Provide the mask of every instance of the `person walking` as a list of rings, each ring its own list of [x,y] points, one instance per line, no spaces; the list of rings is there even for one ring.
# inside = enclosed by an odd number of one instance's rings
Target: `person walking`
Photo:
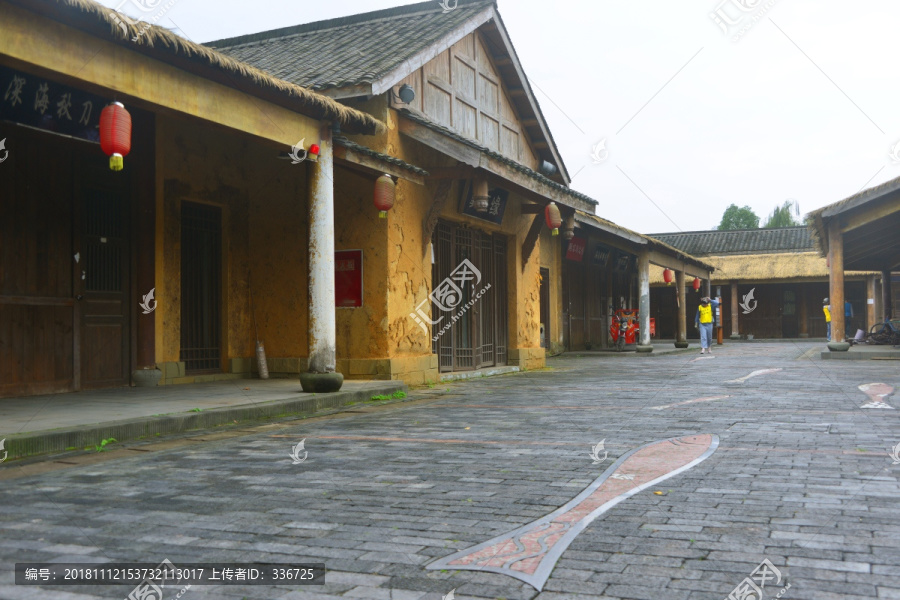
[[[831,341],[831,314],[829,302],[829,298],[823,298],[823,311],[825,316],[826,330],[826,337],[829,342]]]
[[[844,308],[845,310],[845,332],[847,338],[851,338],[855,337],[855,332],[852,327],[851,320],[854,316],[852,304],[849,300],[846,300]]]
[[[715,312],[720,304],[717,300],[706,297],[701,299],[695,319],[695,327],[699,329],[701,341],[701,354],[711,354],[711,344],[713,333],[713,325]]]

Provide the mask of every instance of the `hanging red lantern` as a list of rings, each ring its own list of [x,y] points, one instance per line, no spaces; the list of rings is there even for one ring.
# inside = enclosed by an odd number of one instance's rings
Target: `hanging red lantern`
[[[317,144],[312,144],[309,148],[307,154],[307,160],[311,162],[317,162],[320,151],[320,146]]]
[[[558,236],[560,227],[562,223],[561,215],[557,206],[554,202],[550,202],[545,210],[545,216],[546,222],[551,231],[551,236]]]
[[[669,269],[665,269],[663,273],[665,283],[668,285],[672,283],[674,280],[674,273],[673,271]]]
[[[113,102],[105,107],[101,112],[99,125],[101,150],[110,157],[110,168],[114,171],[122,171],[124,164],[124,157],[129,154],[131,147],[131,135],[132,123],[130,114],[120,102]]]
[[[701,281],[700,279],[695,277],[693,281],[693,287],[694,291],[699,291],[699,290],[701,286]]]
[[[395,194],[395,184],[390,176],[386,174],[378,178],[375,183],[374,200],[375,207],[380,211],[379,218],[387,218],[387,211],[393,207]]]

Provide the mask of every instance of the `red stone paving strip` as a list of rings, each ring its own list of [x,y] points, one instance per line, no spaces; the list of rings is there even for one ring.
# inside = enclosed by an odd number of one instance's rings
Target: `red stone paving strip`
[[[682,472],[702,462],[714,452],[718,444],[718,437],[711,434],[699,434],[655,442],[629,452],[622,456],[593,483],[567,504],[539,520],[481,544],[440,559],[428,565],[426,569],[453,569],[495,572],[520,579],[540,591],[564,551],[585,527],[619,503],[652,485]]]
[[[865,409],[891,409],[895,408],[885,402],[886,398],[892,395],[894,391],[894,387],[883,383],[871,383],[861,385],[857,388],[863,391],[871,401],[859,407]]]

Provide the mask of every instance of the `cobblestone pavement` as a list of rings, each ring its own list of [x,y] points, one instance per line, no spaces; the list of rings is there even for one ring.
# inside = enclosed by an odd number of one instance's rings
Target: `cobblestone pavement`
[[[324,586],[194,586],[181,595],[186,600],[363,598],[368,600],[569,599],[724,600],[766,559],[779,571],[765,582],[765,598],[796,599],[900,599],[900,524],[897,520],[900,469],[888,454],[900,440],[900,409],[860,407],[873,401],[858,386],[877,382],[900,388],[896,361],[821,361],[817,344],[753,344],[717,346],[711,359],[695,353],[660,356],[562,357],[548,361],[553,369],[438,386],[414,395],[430,400],[333,418],[290,422],[264,432],[3,481],[0,496],[0,599],[126,598],[132,586],[14,587],[11,563],[29,561],[251,562],[324,562],[329,570]],[[628,498],[591,523],[567,547],[540,593],[522,581],[497,573],[425,569],[429,562],[477,545],[552,513],[594,482],[620,455],[652,441],[706,433],[719,435],[719,447],[704,462]],[[291,447],[305,438],[306,461],[292,465]],[[596,465],[590,453],[602,439],[609,458]],[[880,395],[882,405],[900,406],[900,397]]]

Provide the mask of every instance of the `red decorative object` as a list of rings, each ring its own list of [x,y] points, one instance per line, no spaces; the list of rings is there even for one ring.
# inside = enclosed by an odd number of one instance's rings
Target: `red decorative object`
[[[561,215],[557,206],[554,202],[550,202],[545,210],[545,216],[546,222],[551,231],[551,236],[558,236],[560,227],[562,223]]]
[[[693,287],[694,291],[699,291],[699,290],[701,286],[701,280],[698,278],[694,278],[693,283]]]
[[[664,280],[667,285],[672,283],[674,280],[674,273],[673,271],[669,269],[665,269],[663,273],[664,279]]]
[[[375,183],[374,200],[375,207],[380,211],[379,218],[387,218],[387,211],[393,207],[395,194],[395,184],[390,176],[386,174],[378,178]]]
[[[574,237],[569,240],[566,256],[566,259],[578,262],[582,262],[587,242],[585,238]]]
[[[110,157],[110,168],[114,171],[122,171],[124,164],[124,157],[129,154],[131,147],[131,137],[132,123],[130,114],[120,102],[113,102],[105,107],[101,113],[99,122],[101,150]]]
[[[312,144],[308,150],[307,156],[307,160],[311,162],[317,162],[320,151],[320,146],[317,144]]]

